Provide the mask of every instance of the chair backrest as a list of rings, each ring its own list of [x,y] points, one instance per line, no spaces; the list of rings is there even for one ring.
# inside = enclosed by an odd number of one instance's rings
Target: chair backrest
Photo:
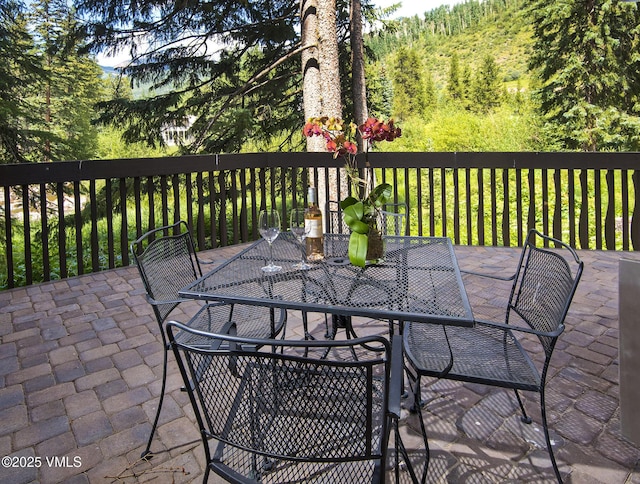
[[[349,234],[350,230],[343,217],[343,212],[339,202],[330,200],[326,204],[325,216],[326,220],[326,232],[335,234],[338,233],[344,233]]]
[[[407,210],[406,204],[402,203],[388,203],[383,206],[380,212],[382,224],[383,235],[398,235],[396,236],[406,235]],[[350,233],[350,230],[343,217],[343,212],[339,202],[335,201],[328,201],[326,205],[326,217],[327,221],[326,226],[327,233]]]
[[[199,425],[209,468],[233,482],[308,482],[311,478],[324,482],[382,482],[385,464],[388,426],[387,410],[390,368],[390,344],[383,338],[377,336],[341,341],[277,340],[261,340],[200,332],[171,321],[167,325],[167,331]],[[218,442],[210,452],[208,439],[212,436]]]
[[[407,205],[403,203],[388,203],[383,206],[381,211],[382,221],[383,235],[387,235],[400,236],[408,234],[407,215],[408,212]]]
[[[574,249],[564,243],[531,229],[525,243],[513,284],[507,314],[507,323],[514,317],[513,312],[536,331],[548,333],[550,336],[538,336],[548,357],[551,353],[557,337],[564,329],[564,321],[583,271],[583,264]]]
[[[202,275],[200,266],[196,256],[192,239],[188,226],[183,220],[174,224],[157,228],[146,233],[131,244],[131,251],[136,262],[142,280],[159,323],[163,323],[170,312],[180,303],[178,291],[194,281]]]

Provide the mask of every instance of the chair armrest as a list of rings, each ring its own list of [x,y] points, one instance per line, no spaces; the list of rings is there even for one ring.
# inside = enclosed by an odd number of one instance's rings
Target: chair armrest
[[[532,334],[537,336],[546,337],[556,337],[560,335],[564,330],[564,324],[560,324],[556,330],[551,332],[544,332],[521,326],[517,326],[513,325],[484,320],[475,320],[475,324],[478,324],[492,327],[506,331],[512,331],[510,332],[519,331],[517,332]]]
[[[180,298],[172,300],[157,300],[151,297],[147,294],[146,293],[146,298],[147,302],[153,306],[163,305],[170,304],[179,304],[185,302],[190,301],[193,299],[181,298]]]
[[[490,274],[471,271],[460,269],[461,274],[466,274],[475,276],[484,277],[497,280],[506,281],[511,281],[515,279],[515,274],[512,275],[507,277]]]
[[[168,331],[169,326],[172,326],[180,330],[177,334],[174,334],[174,339],[177,343],[193,348],[207,350],[219,350],[222,343],[221,339],[213,339],[211,344],[194,343],[190,343],[188,341],[181,340],[181,334],[191,334],[208,336],[212,333],[198,329],[192,328],[187,324],[172,320],[168,320],[165,325]],[[237,336],[237,324],[231,320],[224,324],[217,334],[233,336]]]
[[[394,335],[392,339],[391,350],[391,364],[389,388],[389,396],[388,411],[391,416],[399,419],[401,412],[401,400],[403,381],[403,373],[404,369],[403,364],[403,340],[401,335]]]

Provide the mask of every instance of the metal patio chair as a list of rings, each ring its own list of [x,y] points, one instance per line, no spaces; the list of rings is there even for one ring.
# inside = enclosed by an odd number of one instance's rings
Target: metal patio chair
[[[194,330],[171,320],[167,325],[168,336],[189,395],[202,438],[206,463],[203,482],[207,482],[211,470],[229,482],[269,482],[384,483],[386,463],[392,459],[388,452],[390,432],[394,430],[395,472],[398,477],[401,455],[405,463],[406,474],[414,483],[418,480],[398,431],[402,374],[402,340],[398,337],[391,345],[386,339],[376,336],[347,341],[259,340],[235,336],[235,324],[228,325],[228,334],[213,334]],[[337,358],[322,358],[328,347]],[[186,344],[176,336],[188,333]],[[428,464],[428,449],[425,441],[426,459],[424,473]],[[358,359],[351,358],[352,350],[358,353]]]
[[[388,203],[383,206],[381,211],[382,219],[383,235],[389,235],[400,236],[409,234],[408,217],[408,206],[404,203]]]
[[[383,235],[407,235],[408,229],[407,223],[408,213],[407,205],[404,203],[388,203],[383,205],[381,210]],[[339,201],[327,201],[325,213],[326,219],[326,229],[328,233],[344,233],[349,234],[350,230],[348,226],[344,221],[342,208]]]
[[[327,233],[344,233],[349,234],[350,230],[343,217],[343,212],[339,201],[328,200],[326,204],[325,214],[326,220],[326,229]]]
[[[547,447],[556,477],[562,482],[551,444],[545,406],[545,384],[550,361],[558,338],[564,330],[564,321],[583,271],[583,265],[574,249],[563,243],[531,229],[525,242],[516,273],[511,278],[472,273],[467,274],[513,282],[503,322],[476,320],[474,327],[466,328],[412,322],[405,323],[404,336],[408,376],[414,395],[414,406],[420,413],[420,377],[425,376],[477,383],[513,389],[522,412],[522,422],[531,423],[518,391],[523,390],[540,393],[541,413]],[[426,438],[424,425],[420,419],[423,433]]]
[[[150,436],[146,448],[142,454],[143,459],[151,453],[150,448],[157,427],[165,393],[167,372],[167,360],[169,347],[164,328],[164,324],[168,317],[179,304],[188,300],[179,298],[178,291],[193,282],[202,275],[201,264],[195,253],[193,242],[188,226],[183,220],[173,224],[148,231],[131,244],[131,250],[145,288],[147,300],[151,305],[160,328],[164,351],[162,383],[160,397]],[[229,321],[235,321],[239,335],[258,338],[273,338],[284,331],[286,323],[286,311],[281,309],[276,310],[245,305],[214,303],[205,305],[185,324],[193,328],[211,331],[218,331]]]
[[[407,205],[403,203],[387,203],[382,206],[381,214],[383,235],[401,236],[408,234],[408,227],[407,223],[408,213]],[[326,225],[328,233],[344,233],[349,234],[350,230],[343,217],[343,213],[339,201],[328,201],[326,205],[326,215],[327,221]],[[325,337],[330,339],[334,338],[339,329],[344,329],[346,334],[347,338],[358,337],[353,329],[350,316],[331,314],[331,330],[329,327],[328,319],[325,317]],[[391,335],[393,332],[393,322],[389,321]]]

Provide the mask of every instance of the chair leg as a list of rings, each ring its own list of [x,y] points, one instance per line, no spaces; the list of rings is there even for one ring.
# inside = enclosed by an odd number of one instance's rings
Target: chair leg
[[[412,413],[416,413],[419,420],[421,432],[425,448],[426,456],[425,468],[420,481],[422,484],[426,483],[426,479],[427,475],[430,458],[430,451],[426,429],[423,418],[421,404],[420,380],[420,376],[417,372],[414,376],[406,365],[405,367],[406,373],[408,373],[408,379],[411,393],[413,393],[413,401],[408,410]]]
[[[310,334],[308,326],[308,314],[306,311],[302,311],[303,330],[304,334],[304,339],[307,340],[315,340],[315,338]]]
[[[328,317],[326,313],[325,314],[325,339],[332,339],[332,337],[331,332],[329,328]]]
[[[521,421],[527,424],[531,424],[532,423],[532,419],[527,415],[524,405],[517,389],[514,389],[515,394],[520,407],[522,412]]]
[[[563,482],[561,476],[554,454],[553,448],[551,442],[548,426],[546,414],[545,393],[543,388],[540,393],[541,405],[541,414],[547,447],[551,462],[557,479],[560,484]]]
[[[150,435],[148,441],[146,448],[141,454],[141,458],[146,459],[152,457],[150,449],[151,445],[159,420],[159,418],[164,398],[166,386],[167,369],[168,361],[168,349],[166,345],[164,345],[164,352],[163,371],[162,380],[161,391],[154,421]]]
[[[541,414],[543,426],[547,448],[554,471],[554,472],[559,483],[563,483],[557,464],[551,442],[548,426],[546,415],[545,393],[543,387],[540,392],[541,410]],[[520,396],[518,390],[514,389],[516,396],[522,412],[521,421],[527,424],[532,424],[532,419],[527,414]]]
[[[348,335],[349,330],[352,326],[351,316],[347,316],[335,314],[331,314],[332,324],[332,329],[328,333],[327,339],[334,339],[337,333],[339,328],[344,328]]]
[[[276,332],[276,309],[272,307],[269,308],[270,318],[270,338],[275,339],[277,335]],[[288,314],[286,310],[285,310],[283,315],[281,331],[280,339],[284,341],[286,334],[286,327],[288,319]],[[305,328],[306,330],[306,323]]]
[[[411,370],[409,366],[405,365],[405,372],[404,372],[407,376],[407,380],[409,384],[409,394],[413,394],[413,400],[414,401],[410,402],[409,409],[410,413],[416,413],[420,409],[421,403],[420,380],[420,376],[416,371],[415,375]]]
[[[395,454],[395,479],[396,483],[399,483],[399,472],[400,468],[399,463],[401,455],[405,463],[406,467],[412,482],[415,483],[421,482],[421,484],[425,484],[430,455],[428,445],[426,447],[426,452],[425,469],[423,473],[421,481],[419,481],[409,457],[409,455],[405,447],[400,434],[397,420],[393,419],[394,440]]]
[[[422,410],[421,406],[417,404],[417,410],[418,416],[420,423],[421,431],[424,443],[426,455],[425,462],[425,467],[422,476],[420,483],[425,484],[427,476],[430,459],[430,451],[426,429],[423,419]]]

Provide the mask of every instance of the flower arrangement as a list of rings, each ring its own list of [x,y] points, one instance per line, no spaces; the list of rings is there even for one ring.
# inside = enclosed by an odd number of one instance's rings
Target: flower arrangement
[[[341,118],[320,117],[309,119],[302,130],[305,137],[322,136],[326,141],[327,150],[334,153],[334,158],[344,157],[346,173],[353,188],[352,192],[360,197],[349,196],[340,202],[345,222],[351,230],[349,245],[349,257],[352,264],[363,267],[371,260],[379,260],[382,256],[382,238],[376,223],[380,209],[391,198],[392,190],[391,184],[383,183],[373,187],[373,172],[368,160],[369,147],[375,142],[384,141],[392,141],[401,136],[401,129],[395,125],[392,119],[387,122],[372,117],[358,127],[352,123],[346,126]],[[358,135],[366,142],[365,153],[365,167],[369,172],[366,180],[360,177],[355,158],[358,153],[357,143],[351,140]]]

